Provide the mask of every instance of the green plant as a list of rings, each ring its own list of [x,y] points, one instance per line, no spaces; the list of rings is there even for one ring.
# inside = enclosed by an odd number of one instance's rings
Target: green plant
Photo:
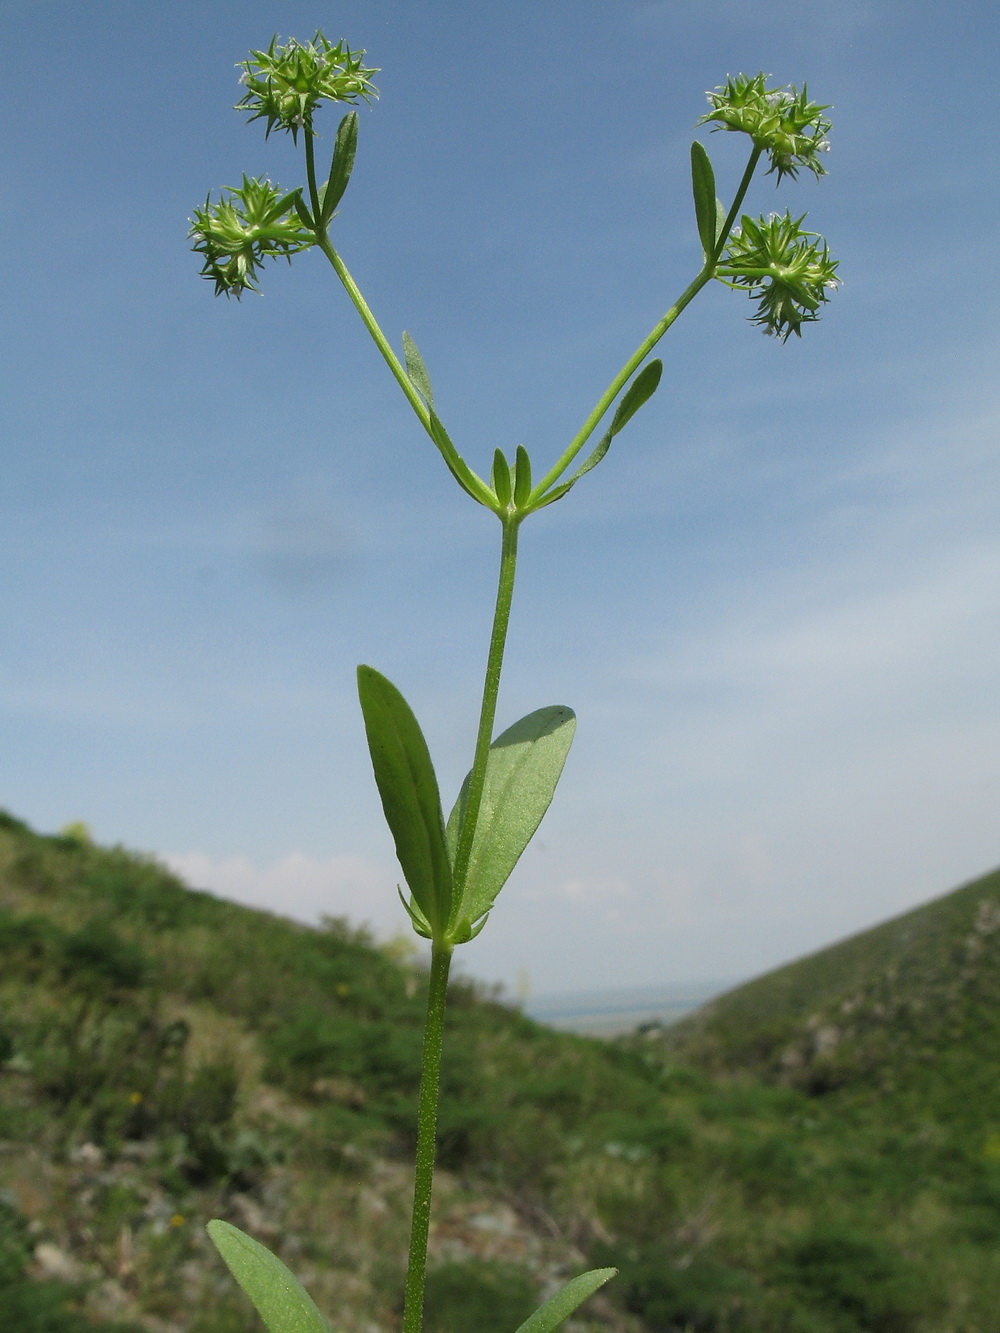
[[[31,1255],[31,1245],[26,1222],[9,1200],[0,1195],[0,1327],[21,1333],[139,1333],[135,1324],[105,1323],[97,1325],[80,1310],[77,1286],[58,1281],[32,1279],[26,1272]]]
[[[216,293],[237,297],[256,289],[264,262],[318,248],[333,268],[414,413],[462,490],[499,520],[502,529],[499,580],[472,766],[446,821],[433,765],[418,722],[399,690],[371,666],[358,667],[359,696],[377,787],[409,893],[400,897],[416,932],[431,942],[431,963],[418,1096],[415,1190],[403,1320],[403,1333],[419,1333],[422,1321],[446,996],[452,951],[481,932],[501,890],[548,808],[573,739],[575,716],[558,704],[533,711],[493,739],[498,693],[514,585],[520,527],[527,518],[563,497],[607,455],[611,443],[658,388],[663,365],[649,356],[663,335],[700,290],[714,280],[746,290],[759,305],[751,321],[783,341],[813,320],[837,283],[836,266],[824,242],[788,213],[753,219],[740,211],[762,158],[780,181],[804,168],[820,176],[829,122],[804,91],[769,86],[765,76],[739,77],[709,95],[710,110],[699,122],[750,136],[749,160],[728,209],[719,201],[710,157],[697,140],[690,149],[694,206],[703,257],[696,276],[623,364],[575,436],[538,481],[523,445],[509,458],[497,448],[488,481],[463,459],[437,413],[430,376],[412,336],[402,333],[402,359],[390,344],[331,240],[330,229],[351,177],[358,140],[358,112],[350,109],[339,123],[326,180],[317,172],[315,115],[323,102],[368,103],[377,95],[364,55],[317,33],[310,43],[272,41],[242,63],[240,109],[304,146],[306,184],[285,193],[264,178],[250,178],[194,211],[190,235]],[[269,1251],[225,1222],[210,1223],[211,1238],[273,1333],[318,1333],[327,1323],[290,1272]],[[547,1333],[615,1272],[606,1267],[576,1278],[521,1326],[528,1333]],[[580,456],[604,422],[598,442]]]

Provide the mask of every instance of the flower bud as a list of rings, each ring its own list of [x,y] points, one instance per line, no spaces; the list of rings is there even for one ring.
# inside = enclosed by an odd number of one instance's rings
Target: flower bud
[[[292,39],[280,46],[275,36],[266,51],[252,51],[248,59],[238,66],[242,71],[239,81],[248,89],[235,107],[250,112],[250,121],[260,118],[267,120],[266,136],[276,127],[290,133],[296,142],[299,130],[304,129],[311,135],[313,114],[321,101],[326,100],[355,104],[360,98],[368,102],[379,94],[370,79],[378,70],[362,66],[364,51],[354,52],[342,41],[333,46],[318,30],[311,43],[303,44]]]
[[[818,177],[827,173],[817,154],[828,151],[829,144],[825,137],[832,124],[822,113],[830,106],[810,103],[805,85],[800,94],[796,88],[767,88],[764,73],[751,77],[743,75],[728,78],[726,85],[706,93],[711,109],[697,123],[715,123],[712,128],[747,133],[758,149],[767,152],[771,163],[768,173],[777,172],[779,184],[784,175],[795,178],[800,167],[805,167]]]
[[[801,323],[817,321],[819,307],[840,284],[836,277],[837,261],[831,258],[825,241],[818,234],[804,231],[801,226],[804,216],[794,220],[787,211],[783,216],[773,213],[755,220],[745,215],[730,237],[716,275],[729,286],[744,288],[760,305],[750,321],[761,327],[766,334],[779,336],[784,342],[793,333],[801,337]]]

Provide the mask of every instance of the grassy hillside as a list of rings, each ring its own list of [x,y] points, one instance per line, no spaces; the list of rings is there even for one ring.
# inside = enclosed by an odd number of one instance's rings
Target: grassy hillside
[[[841,1088],[858,1098],[877,1093],[922,1114],[935,1113],[976,1127],[993,1116],[1000,1131],[998,1066],[1000,1062],[1000,874],[999,870],[897,918],[732,990],[671,1029],[667,1039],[673,1051],[717,1071],[752,1071],[762,1078],[787,1082],[818,1094]]]
[[[617,1262],[622,1274],[576,1323],[577,1330],[820,1333],[995,1333],[1000,1324],[1000,1060],[986,1033],[997,967],[991,886],[965,890],[926,910],[920,928],[856,941],[725,999],[671,1040],[657,1030],[610,1044],[549,1032],[461,981],[452,987],[430,1281],[428,1333],[511,1333],[537,1296],[587,1263]],[[234,1333],[259,1327],[204,1239],[203,1220],[223,1215],[269,1243],[301,1274],[338,1331],[369,1333],[399,1327],[424,976],[341,921],[315,931],[191,891],[153,863],[73,837],[42,837],[6,816],[0,819],[0,1327],[22,1333]],[[950,1086],[978,1061],[973,1092]],[[839,1014],[837,1039],[817,1036]],[[836,1075],[819,1064],[839,1051]]]

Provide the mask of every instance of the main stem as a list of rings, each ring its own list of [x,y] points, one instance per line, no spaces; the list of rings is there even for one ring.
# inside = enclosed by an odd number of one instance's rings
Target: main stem
[[[475,831],[485,786],[486,771],[492,737],[516,571],[517,547],[520,519],[516,517],[502,517],[503,531],[498,587],[473,765],[470,775],[468,793],[453,870],[453,878],[455,901],[460,902],[465,885]]]
[[[445,1007],[452,948],[450,944],[435,943],[433,947],[424,1035],[419,1100],[414,1196],[404,1303],[403,1333],[420,1333],[423,1317],[423,1304],[436,1140],[436,1130]]]
[[[434,1167],[445,1005],[453,945],[437,942],[433,944],[423,1047],[419,1101],[413,1208],[404,1301],[403,1333],[421,1332]],[[484,790],[486,769],[493,729],[516,570],[518,519],[504,519],[499,580],[473,766],[454,872],[455,897],[458,902],[470,859],[473,836]]]

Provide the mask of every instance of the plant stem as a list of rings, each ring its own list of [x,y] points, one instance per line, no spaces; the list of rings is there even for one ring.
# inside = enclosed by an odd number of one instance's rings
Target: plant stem
[[[623,387],[683,310],[697,294],[715,275],[715,268],[736,219],[763,150],[755,147],[752,152],[712,256],[706,262],[702,270],[650,332],[611,382],[575,437],[554,466],[531,491],[530,502],[539,499],[562,475],[590,437]]]
[[[755,147],[752,151],[735,197],[728,213],[713,254],[713,267],[718,262],[737,217],[763,149]]]
[[[553,467],[533,489],[529,498],[532,502],[541,497],[565,471],[590,437],[618,394],[635,371],[683,310],[714,275],[712,268],[706,266],[671,307],[629,358],[607,388],[573,440]]]
[[[485,786],[486,770],[492,736],[516,570],[518,534],[520,519],[512,516],[502,516],[503,531],[497,596],[484,684],[476,746],[453,871],[454,901],[460,903],[470,860],[475,830]]]
[[[437,942],[433,946],[422,1056],[413,1207],[404,1303],[403,1333],[420,1333],[423,1319],[423,1304],[435,1153],[436,1129],[445,1007],[452,946]]]
[[[382,331],[361,292],[324,230],[316,233],[318,244],[338,276],[377,347],[425,430],[430,434],[430,415],[426,406],[413,386],[387,338]]]
[[[433,946],[422,1057],[413,1207],[405,1292],[402,1333],[420,1333],[423,1317],[423,1301],[435,1155],[436,1129],[445,1006],[452,945],[435,940]],[[472,842],[485,784],[485,774],[494,722],[515,577],[519,519],[511,517],[502,518],[503,532],[498,587],[473,766],[454,871],[455,899],[459,901],[472,847]]]

